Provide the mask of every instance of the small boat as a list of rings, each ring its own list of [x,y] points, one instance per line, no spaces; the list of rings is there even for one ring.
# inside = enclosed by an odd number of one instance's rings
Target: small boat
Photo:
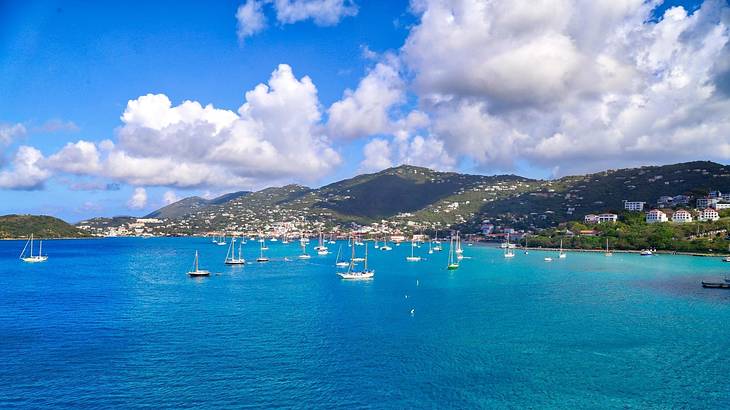
[[[197,249],[195,253],[194,266],[194,270],[188,272],[189,277],[200,277],[209,276],[210,272],[207,270],[203,270],[199,269],[199,261],[198,252]]]
[[[544,261],[549,262],[553,261],[553,258],[551,257],[546,257],[545,256]]]
[[[33,255],[33,234],[31,234],[29,239],[26,243],[20,255],[20,259],[25,262],[30,263],[37,263],[46,261],[49,257],[46,255],[42,255],[42,239],[40,242],[38,255]],[[28,247],[30,244],[30,252],[28,256],[24,256],[25,252]]]
[[[222,236],[220,240],[215,243],[220,246],[225,246],[227,243],[225,237],[226,236]]]
[[[406,257],[406,260],[410,262],[417,262],[421,260],[421,257],[419,256],[415,256],[414,253],[415,246],[415,242],[412,241],[411,244],[412,244],[411,249],[411,256]]]
[[[387,239],[385,239],[383,244],[380,248],[381,251],[391,251],[392,249],[392,247],[388,245]]]
[[[515,254],[513,250],[513,247],[509,246],[511,245],[509,242],[509,233],[507,236],[507,246],[503,248],[505,249],[504,253],[504,257],[509,259],[510,258],[514,258],[515,256]]]
[[[641,256],[652,256],[653,254],[654,253],[650,250],[647,249],[643,250],[640,253]]]
[[[264,262],[269,262],[269,258],[264,255],[264,250],[266,250],[268,249],[263,242],[261,242],[260,251],[260,255],[256,260],[257,262],[266,263]]]
[[[730,262],[730,256],[723,258],[723,260],[721,261],[726,262]]]
[[[311,257],[306,251],[306,243],[303,241],[301,241],[302,254],[301,254],[297,257],[300,259],[311,259]]]
[[[351,264],[348,262],[344,261],[340,261],[341,249],[342,251],[342,246],[340,245],[338,249],[338,251],[336,259],[336,264],[334,264],[338,267],[347,267]]]
[[[433,250],[434,252],[438,252],[442,251],[442,248],[441,243],[438,239],[438,231],[437,229],[435,236],[433,243],[434,243]]]
[[[727,289],[730,289],[730,282],[727,281],[727,279],[723,282],[710,282],[702,281],[702,287],[705,288]]]
[[[320,230],[319,237],[319,241],[318,245],[314,249],[319,252],[317,253],[320,255],[325,255],[329,253],[327,248],[324,244],[324,238],[322,233]]]
[[[447,270],[455,270],[459,268],[459,264],[457,259],[456,261],[454,258],[454,241],[453,236],[450,240],[449,251],[449,258],[447,266]]]
[[[270,242],[278,242],[278,239],[276,237],[272,237],[270,240]]]
[[[362,271],[354,271],[355,261],[355,249],[353,246],[351,260],[347,272],[336,272],[342,279],[353,280],[368,280],[373,278],[375,271],[373,270],[368,270],[367,265],[368,248],[366,245],[365,249],[364,266]]]
[[[224,262],[227,265],[241,265],[245,264],[245,260],[242,256],[242,246],[243,240],[240,241],[238,249],[238,254],[236,258],[235,252],[235,248],[236,238],[232,238]]]

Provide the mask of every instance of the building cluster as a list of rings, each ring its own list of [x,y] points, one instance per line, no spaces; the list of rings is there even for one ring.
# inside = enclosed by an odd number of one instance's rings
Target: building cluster
[[[718,191],[712,191],[707,196],[696,199],[697,208],[693,210],[681,208],[675,208],[689,205],[691,201],[690,197],[686,195],[668,196],[661,196],[657,202],[657,207],[646,212],[645,219],[647,223],[660,223],[664,222],[685,223],[695,221],[716,221],[720,219],[719,210],[726,209],[730,209],[730,194],[723,194]],[[624,210],[639,212],[643,211],[647,202],[623,200]]]

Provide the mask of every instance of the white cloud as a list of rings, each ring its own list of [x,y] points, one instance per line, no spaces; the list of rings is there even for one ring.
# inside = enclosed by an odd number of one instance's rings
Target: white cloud
[[[75,143],[68,143],[59,151],[48,158],[45,162],[45,166],[53,170],[74,174],[93,174],[98,173],[101,169],[100,157],[96,145],[92,142],[81,140]]]
[[[142,209],[146,207],[147,203],[147,193],[145,188],[141,187],[135,188],[131,197],[127,203],[127,206],[131,209]]]
[[[359,82],[356,91],[346,90],[343,99],[332,104],[329,110],[329,118],[328,127],[334,136],[353,138],[366,136],[381,133],[391,132],[392,127],[389,112],[394,106],[403,103],[405,96],[405,86],[394,63],[388,63],[380,62]]]
[[[9,144],[17,137],[25,135],[27,131],[26,127],[22,124],[18,123],[14,124],[8,124],[0,123],[0,144]]]
[[[17,151],[12,161],[10,170],[5,170],[0,172],[0,188],[5,189],[28,190],[33,190],[42,188],[43,184],[50,176],[50,172],[41,167],[43,156],[41,152],[35,148],[28,146],[20,146]]]
[[[429,116],[428,135],[438,139],[452,158],[467,158],[483,169],[511,169],[519,159],[547,169],[560,165],[560,172],[597,170],[602,167],[700,159],[730,160],[730,133],[729,66],[730,10],[722,1],[708,0],[690,16],[681,6],[668,9],[659,21],[651,21],[652,9],[657,3],[638,0],[584,2],[571,0],[498,2],[421,0],[411,4],[421,21],[412,29],[399,55],[414,75],[413,87],[419,99],[420,109]]]
[[[239,6],[236,13],[238,38],[241,41],[262,31],[267,27],[267,20],[264,11],[264,5],[270,5],[274,11],[279,24],[291,24],[311,19],[318,26],[332,26],[338,24],[344,17],[355,16],[358,12],[358,8],[353,1],[349,0],[248,0],[243,4]]]
[[[277,19],[280,23],[289,24],[305,20],[312,19],[315,24],[322,26],[329,26],[337,24],[342,18],[357,15],[358,9],[354,2],[347,0],[274,0],[274,6],[276,10]]]
[[[240,41],[257,33],[263,31],[266,27],[266,18],[262,10],[263,2],[256,0],[247,0],[246,3],[239,6],[236,13],[237,25],[237,34]]]
[[[67,173],[100,176],[138,186],[201,187],[241,187],[294,179],[308,181],[321,177],[341,162],[340,156],[331,146],[327,136],[322,133],[320,105],[316,88],[309,77],[295,78],[290,66],[281,64],[272,74],[267,85],[261,84],[245,94],[245,103],[238,109],[238,113],[188,100],[175,107],[167,96],[149,94],[130,101],[121,117],[123,124],[118,130],[118,142],[104,140],[98,145],[85,141],[68,144],[45,162],[49,169]]]
[[[363,149],[364,158],[360,164],[359,171],[364,172],[378,171],[394,166],[391,160],[392,152],[391,145],[388,140],[380,138],[375,138],[366,144]]]
[[[180,200],[180,199],[173,190],[167,190],[163,195],[163,202],[166,206],[167,205],[174,203]]]

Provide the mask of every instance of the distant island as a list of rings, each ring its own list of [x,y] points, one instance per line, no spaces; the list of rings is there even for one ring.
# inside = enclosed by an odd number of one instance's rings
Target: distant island
[[[91,237],[89,233],[81,230],[74,226],[67,223],[60,219],[50,216],[24,215],[14,215],[8,215],[0,216],[0,239],[10,239],[27,238],[32,234],[37,238],[72,238]]]

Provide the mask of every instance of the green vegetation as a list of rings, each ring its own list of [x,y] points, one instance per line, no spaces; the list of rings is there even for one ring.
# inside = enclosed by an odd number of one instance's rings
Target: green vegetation
[[[31,233],[37,238],[69,238],[86,237],[88,235],[71,225],[57,218],[46,216],[24,215],[6,215],[0,217],[0,238],[24,238],[29,237]]]
[[[730,242],[728,235],[730,228],[730,217],[722,218],[718,221],[710,222],[672,223],[673,222],[647,224],[644,219],[644,213],[621,213],[618,223],[605,223],[588,226],[579,222],[569,222],[558,227],[544,230],[537,235],[528,237],[528,246],[539,247],[557,247],[562,239],[564,248],[585,249],[604,249],[608,237],[610,249],[631,250],[638,250],[652,248],[665,251],[709,253],[728,253]],[[583,230],[596,230],[596,236],[578,234]]]

